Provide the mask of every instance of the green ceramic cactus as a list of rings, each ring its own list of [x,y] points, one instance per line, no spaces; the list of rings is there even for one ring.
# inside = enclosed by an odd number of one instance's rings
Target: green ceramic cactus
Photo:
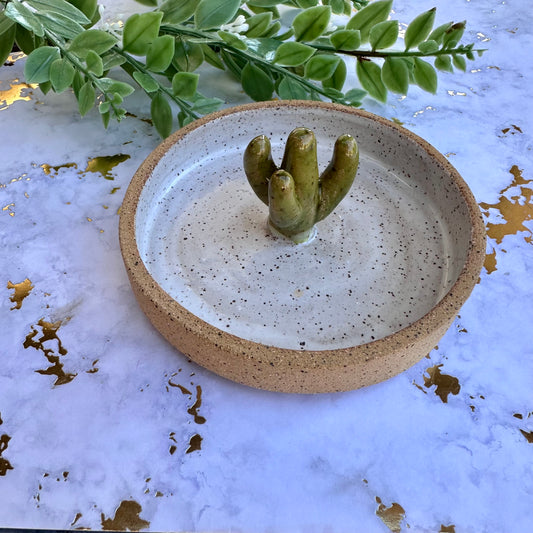
[[[297,243],[305,242],[314,234],[314,224],[329,215],[348,192],[356,175],[359,161],[359,151],[356,141],[349,135],[342,135],[336,140],[332,160],[319,177],[315,134],[307,128],[299,127],[291,132],[287,141],[281,167],[277,167],[272,158],[270,141],[266,136],[261,135],[253,139],[246,148],[243,160],[245,172],[249,182],[257,196],[269,207],[269,223],[274,229]]]

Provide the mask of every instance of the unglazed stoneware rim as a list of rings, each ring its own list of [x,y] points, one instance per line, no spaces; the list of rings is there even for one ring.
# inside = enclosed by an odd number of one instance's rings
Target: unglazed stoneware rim
[[[140,306],[156,328],[175,348],[200,365],[224,377],[242,384],[271,391],[305,393],[337,392],[356,389],[383,381],[406,370],[430,352],[445,333],[478,282],[485,256],[485,230],[480,210],[472,193],[457,171],[442,154],[420,137],[388,120],[365,111],[336,104],[310,101],[271,101],[238,106],[208,115],[182,128],[166,139],[146,158],[135,174],[128,188],[120,212],[119,236],[122,255],[131,285]],[[387,128],[399,136],[406,137],[418,145],[445,170],[459,191],[468,212],[470,224],[469,246],[463,268],[454,284],[429,312],[403,329],[379,339],[352,347],[323,350],[299,350],[269,346],[233,335],[207,323],[189,311],[167,293],[150,274],[141,257],[136,236],[136,216],[139,200],[145,184],[161,159],[171,147],[196,129],[212,122],[234,114],[259,111],[264,113],[285,107],[311,112],[318,108],[332,113],[357,115]]]

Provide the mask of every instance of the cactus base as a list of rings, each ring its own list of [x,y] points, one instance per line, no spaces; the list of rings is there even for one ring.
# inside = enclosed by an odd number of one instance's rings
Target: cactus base
[[[313,226],[310,228],[297,234],[287,235],[275,227],[275,226],[269,218],[267,222],[268,227],[271,233],[275,236],[282,239],[291,241],[296,244],[307,244],[314,240],[317,234],[316,226]]]

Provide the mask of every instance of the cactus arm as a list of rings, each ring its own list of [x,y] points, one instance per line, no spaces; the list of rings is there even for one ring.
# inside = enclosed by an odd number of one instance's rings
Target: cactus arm
[[[271,144],[269,139],[264,135],[259,135],[252,140],[247,147],[243,159],[244,169],[249,182],[256,195],[267,205],[269,204],[268,196],[269,180],[271,175],[278,170],[273,161],[271,153]]]
[[[307,128],[300,127],[293,130],[288,137],[281,168],[285,170],[293,177],[297,193],[302,209],[303,213],[308,214],[308,221],[310,225],[314,224],[314,216],[318,202],[318,195],[319,175],[317,159],[317,145],[315,136],[313,132]]]
[[[291,233],[295,229],[297,233],[299,229],[299,223],[302,213],[302,208],[298,199],[294,179],[289,173],[283,170],[277,170],[271,177],[269,185],[269,215],[270,223],[279,231],[283,233]]]
[[[348,192],[354,180],[358,168],[359,160],[359,151],[358,146],[354,138],[349,135],[342,135],[337,140],[335,144],[332,160],[320,177],[320,198],[316,215],[317,222],[323,219],[331,213]]]

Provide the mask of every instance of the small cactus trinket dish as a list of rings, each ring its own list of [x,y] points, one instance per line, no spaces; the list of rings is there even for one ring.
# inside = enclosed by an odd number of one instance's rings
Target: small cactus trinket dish
[[[429,353],[444,334],[477,283],[485,255],[485,231],[479,208],[468,186],[447,159],[421,138],[385,119],[357,109],[327,103],[304,101],[276,101],[240,106],[209,115],[181,129],[160,144],[139,167],[130,184],[121,209],[119,234],[123,258],[137,302],[156,328],[173,346],[198,364],[226,378],[249,386],[275,391],[305,393],[346,391],[374,384],[401,373]],[[301,175],[309,176],[302,186]]]

